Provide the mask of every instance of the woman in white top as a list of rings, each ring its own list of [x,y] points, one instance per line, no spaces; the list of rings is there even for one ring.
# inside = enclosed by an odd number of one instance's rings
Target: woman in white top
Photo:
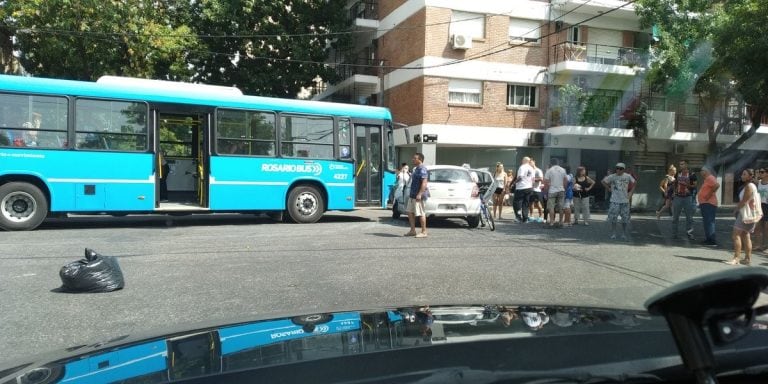
[[[756,223],[744,223],[740,213],[741,208],[747,205],[760,209],[760,199],[758,195],[756,186],[753,182],[755,173],[753,169],[745,169],[741,175],[741,180],[745,184],[739,194],[739,201],[735,209],[736,218],[733,227],[732,238],[734,245],[734,255],[732,259],[724,263],[734,265],[740,264],[740,254],[743,247],[745,257],[743,263],[747,265],[751,263],[752,244],[750,235],[754,230]]]
[[[407,163],[402,163],[396,175],[395,195],[397,196],[402,193],[404,193],[405,188],[408,183],[410,176],[409,167]]]
[[[505,171],[502,163],[497,163],[494,176],[495,180],[495,190],[493,196],[493,214],[495,214],[498,220],[502,219],[502,213],[504,198],[506,191],[507,179],[507,175]]]

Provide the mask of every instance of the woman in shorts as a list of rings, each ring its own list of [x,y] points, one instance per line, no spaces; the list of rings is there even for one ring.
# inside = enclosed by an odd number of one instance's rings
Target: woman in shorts
[[[504,200],[504,196],[506,192],[506,185],[508,184],[507,175],[504,169],[504,165],[501,162],[497,163],[494,175],[495,183],[495,190],[493,196],[493,214],[495,214],[498,220],[502,219],[502,213]]]

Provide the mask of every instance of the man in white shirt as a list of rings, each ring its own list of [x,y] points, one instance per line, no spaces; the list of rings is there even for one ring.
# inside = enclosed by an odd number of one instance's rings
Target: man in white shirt
[[[568,182],[566,170],[560,166],[558,158],[552,158],[550,162],[551,166],[544,175],[544,181],[548,188],[548,196],[547,207],[549,214],[548,227],[555,227],[555,211],[557,211],[559,219],[557,226],[562,228],[563,222],[563,211],[565,196],[565,188]]]
[[[535,170],[530,165],[531,157],[522,157],[521,165],[518,169],[517,174],[513,204],[513,208],[515,212],[516,217],[519,222],[524,223],[528,221],[529,207],[530,197],[532,193],[535,174]]]

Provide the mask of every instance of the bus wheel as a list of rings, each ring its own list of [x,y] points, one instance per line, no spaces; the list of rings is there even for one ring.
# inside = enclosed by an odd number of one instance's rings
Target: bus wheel
[[[14,230],[32,230],[41,224],[47,215],[48,211],[48,202],[45,196],[40,189],[31,184],[22,182],[12,182],[0,186],[0,228],[11,231]]]
[[[324,208],[324,204],[323,197],[319,191],[314,187],[307,185],[300,185],[291,190],[288,199],[287,210],[290,217],[295,223],[313,223],[318,221],[322,216]]]

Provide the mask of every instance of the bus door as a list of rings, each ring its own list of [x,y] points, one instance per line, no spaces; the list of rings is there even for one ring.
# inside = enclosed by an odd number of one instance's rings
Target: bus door
[[[354,124],[355,140],[355,152],[355,206],[380,206],[382,197],[382,150],[381,146],[382,140],[382,127],[379,125],[368,125]]]
[[[160,112],[158,116],[158,154],[157,158],[158,166],[158,206],[163,208],[184,207],[207,207],[208,173],[208,114],[200,113],[172,113]]]

